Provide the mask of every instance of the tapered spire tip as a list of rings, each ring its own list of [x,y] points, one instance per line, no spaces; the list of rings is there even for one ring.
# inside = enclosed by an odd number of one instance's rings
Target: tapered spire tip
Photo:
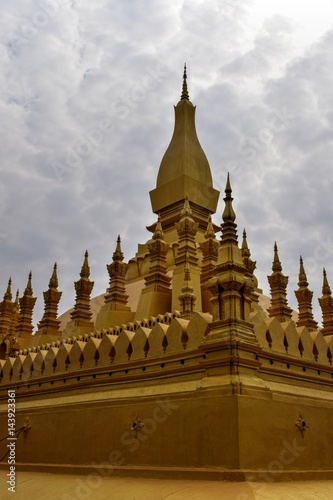
[[[185,100],[183,99],[189,100],[189,96],[187,84],[187,73],[186,62],[184,65],[183,82],[182,89],[181,100]]]

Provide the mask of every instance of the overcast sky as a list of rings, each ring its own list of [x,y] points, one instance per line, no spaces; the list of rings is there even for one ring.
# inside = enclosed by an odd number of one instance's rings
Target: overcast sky
[[[59,289],[63,291],[60,313],[74,305],[73,281],[78,279],[84,253],[88,249],[95,296],[103,293],[108,285],[107,263],[111,262],[117,236],[120,232],[126,262],[136,253],[137,243],[150,239],[146,227],[157,220],[150,207],[149,191],[154,188],[160,162],[172,135],[174,117],[173,106],[180,98],[183,62],[187,62],[190,99],[197,107],[196,117],[198,134],[211,166],[215,188],[224,190],[226,172],[230,170],[239,234],[246,228],[253,259],[257,261],[259,285],[267,295],[269,289],[266,276],[271,273],[274,240],[278,245],[284,273],[290,276],[288,291],[289,304],[294,307],[300,253],[303,257],[314,299],[315,317],[322,321],[317,299],[321,292],[323,265],[333,288],[333,146],[332,135],[333,113],[333,3],[329,0],[269,0],[100,0],[96,2],[85,0],[0,0],[1,12],[0,131],[0,298],[5,291],[8,278],[12,276],[14,289],[24,290],[30,268],[33,273],[34,294],[38,296],[34,317],[35,324],[43,314],[42,291],[47,289],[54,262],[58,263]],[[213,222],[220,224],[223,207],[222,194]]]

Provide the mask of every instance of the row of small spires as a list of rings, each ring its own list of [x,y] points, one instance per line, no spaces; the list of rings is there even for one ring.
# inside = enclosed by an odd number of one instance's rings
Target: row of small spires
[[[33,297],[32,282],[32,273],[30,272],[26,288],[21,299],[17,291],[15,302],[12,302],[11,279],[9,279],[7,290],[0,305],[0,334],[22,337],[30,337],[33,331],[32,318],[32,312],[37,299]],[[268,311],[269,317],[276,317],[281,322],[291,319],[292,311],[287,305],[286,290],[288,279],[282,272],[282,267],[278,254],[277,244],[275,242],[272,269],[273,273],[268,278],[271,290],[271,305]],[[76,300],[74,309],[71,313],[71,319],[85,326],[94,326],[91,320],[90,295],[95,283],[89,280],[90,270],[88,259],[88,251],[86,251],[80,274],[80,279],[74,283],[76,294]],[[121,240],[119,235],[113,258],[113,262],[107,266],[110,277],[110,286],[105,297],[105,302],[119,301],[126,305],[127,299],[125,291],[125,276],[128,265],[122,262],[124,257],[121,248]],[[48,290],[43,294],[45,305],[43,318],[38,324],[38,331],[46,330],[51,334],[58,335],[60,322],[57,318],[57,311],[62,292],[58,291],[57,265],[55,262]],[[312,314],[312,300],[313,292],[309,290],[303,261],[301,256],[300,263],[298,289],[295,293],[298,301],[299,313],[298,326],[305,326],[310,330],[315,330],[319,327]],[[228,175],[225,191],[225,207],[222,217],[222,238],[219,244],[230,244],[238,246],[235,220],[236,216],[232,206],[230,179]],[[323,279],[322,296],[319,300],[323,316],[323,326],[322,333],[326,335],[333,335],[333,300],[325,269],[323,270]],[[195,301],[190,282],[190,257],[195,262],[195,256],[189,256],[187,248],[184,263],[184,286],[182,290],[182,294],[179,298],[184,307]],[[241,249],[245,267],[253,277],[255,262],[251,261],[245,231],[244,229]],[[205,238],[218,244],[210,215]],[[186,197],[180,220],[191,219],[192,214],[188,197]],[[163,231],[159,216],[152,241],[163,240]],[[205,275],[202,284],[208,279],[214,276],[214,271],[210,268],[209,273]],[[146,279],[146,285],[151,277],[155,273],[151,272]],[[166,279],[165,284],[169,288],[169,283]],[[194,312],[188,309],[187,313]]]

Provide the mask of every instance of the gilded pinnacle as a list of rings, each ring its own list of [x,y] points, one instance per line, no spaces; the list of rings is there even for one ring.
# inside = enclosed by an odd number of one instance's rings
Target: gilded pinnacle
[[[189,97],[187,85],[187,79],[186,62],[184,65],[183,82],[181,98],[181,100],[185,100],[183,99],[189,100]]]
[[[233,209],[232,203],[233,199],[231,195],[232,191],[230,181],[229,173],[228,173],[226,185],[225,190],[225,199],[224,197],[225,205],[224,211],[222,217],[222,218],[224,222],[234,222],[236,218],[236,215]]]
[[[244,228],[243,232],[242,249],[243,251],[246,250],[248,251],[249,249],[248,250],[247,238],[246,231]]]
[[[54,266],[52,275],[50,279],[49,286],[49,288],[52,288],[57,289],[58,285],[57,270],[57,263],[55,263]]]
[[[28,278],[28,280],[27,285],[25,290],[24,295],[31,295],[31,297],[33,292],[32,287],[32,272],[30,271]]]
[[[19,289],[17,289],[16,294],[14,305],[14,310],[17,312],[19,312],[19,307],[20,309],[19,302]]]
[[[279,259],[278,252],[278,248],[276,243],[275,241],[274,248],[274,257],[272,265],[272,268],[273,272],[282,272],[282,267],[281,263]]]
[[[307,287],[308,285],[307,278],[304,267],[303,262],[302,256],[300,256],[300,262],[299,277],[299,281],[298,283],[299,287],[303,286]]]
[[[222,217],[223,222],[221,226],[222,230],[222,236],[221,245],[228,244],[238,245],[237,230],[237,226],[235,222],[236,216],[232,204],[233,199],[231,195],[232,191],[230,181],[230,177],[228,172],[226,185],[225,190],[225,197],[224,199],[225,205]]]
[[[297,326],[299,327],[303,326],[307,327],[309,331],[313,331],[317,329],[318,325],[316,321],[314,320],[312,310],[312,302],[313,292],[309,290],[308,285],[307,278],[303,264],[302,255],[300,258],[299,281],[298,280],[299,289],[295,291],[295,293],[298,303],[298,309],[299,307]]]
[[[114,253],[113,254],[113,262],[120,261],[120,262],[123,261],[124,257],[121,247],[121,240],[120,235],[118,235],[117,240],[116,248]]]
[[[331,295],[331,290],[329,285],[325,268],[323,268],[323,281],[322,294],[325,295]]]
[[[86,250],[84,258],[84,261],[81,269],[80,276],[81,278],[85,278],[88,279],[90,275],[90,269],[88,261],[88,251]]]
[[[204,235],[206,239],[213,238],[215,238],[215,232],[213,227],[211,215],[209,215],[208,220],[207,229]]]
[[[232,190],[230,180],[230,175],[228,171],[227,176],[227,178],[225,190],[225,193],[230,195],[232,194]]]
[[[11,302],[12,298],[11,287],[11,283],[12,281],[10,276],[8,283],[7,289],[5,294],[4,297],[5,300],[10,300]]]

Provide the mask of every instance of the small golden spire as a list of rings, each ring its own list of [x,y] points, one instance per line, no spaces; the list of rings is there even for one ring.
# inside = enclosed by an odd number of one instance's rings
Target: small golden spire
[[[225,205],[224,210],[222,216],[223,223],[221,225],[222,230],[222,234],[221,245],[229,244],[238,245],[237,230],[237,226],[235,222],[236,216],[232,204],[233,199],[232,196],[232,192],[229,173],[228,172],[225,190],[225,195],[224,199]]]
[[[10,301],[12,300],[11,283],[12,283],[11,276],[9,279],[7,288],[4,296],[4,300],[8,300]]]
[[[267,310],[269,317],[276,317],[279,322],[290,321],[292,314],[292,309],[288,306],[287,301],[287,287],[289,278],[282,273],[282,266],[278,254],[278,248],[276,242],[274,244],[274,256],[272,266],[272,274],[268,278],[269,283],[271,291],[271,305]]]
[[[328,281],[327,277],[326,270],[327,269],[323,268],[323,281],[322,294],[325,295],[331,295],[331,290]]]
[[[244,228],[243,233],[243,237],[241,249],[242,253],[243,261],[246,267],[252,275],[256,267],[256,261],[254,261],[249,257],[251,257],[251,253],[249,247],[248,247],[246,230]]]
[[[121,247],[121,238],[118,234],[116,248],[114,253],[113,254],[113,262],[122,262],[124,258],[124,256]]]
[[[205,239],[211,238],[215,238],[215,233],[212,221],[211,213],[208,218],[207,230],[206,231],[204,235],[205,237]]]
[[[307,278],[304,267],[303,262],[302,256],[300,256],[300,261],[299,278],[298,284],[299,288],[295,291],[295,295],[297,299],[298,303],[298,310],[299,308],[297,326],[299,327],[303,326],[307,327],[309,331],[315,331],[318,326],[317,322],[314,320],[312,310],[312,302],[313,292],[309,290],[308,285]]]
[[[85,278],[88,279],[90,275],[90,269],[88,261],[88,251],[86,250],[82,267],[80,275],[81,278]]]
[[[249,247],[248,249],[247,238],[246,231],[244,228],[243,233],[242,248],[243,252],[247,251],[248,253]]]
[[[57,263],[54,264],[53,272],[51,278],[49,282],[49,288],[57,289],[58,285],[57,270]]]
[[[300,264],[299,275],[298,277],[299,281],[298,283],[299,287],[303,286],[307,287],[308,285],[307,278],[304,267],[303,262],[302,256],[300,256]]]
[[[32,287],[32,272],[30,271],[28,278],[28,280],[27,285],[25,290],[24,295],[31,295],[31,297],[33,292]]]
[[[33,313],[33,309],[35,305],[37,298],[33,297],[32,282],[32,272],[30,271],[28,279],[28,282],[22,297],[19,299],[20,307],[20,314],[17,327],[17,337],[31,337],[33,330],[32,317]]]
[[[74,310],[70,313],[71,319],[81,326],[93,328],[93,324],[91,320],[92,315],[90,305],[90,295],[94,285],[94,282],[90,281],[89,277],[90,275],[90,269],[88,261],[88,251],[86,250],[83,263],[80,274],[80,279],[74,283],[74,287],[76,292],[76,297],[75,301]]]
[[[318,299],[322,312],[322,321],[323,327],[321,331],[324,336],[329,336],[333,335],[333,300],[330,288],[327,277],[326,270],[324,267],[323,272],[323,278],[322,297]]]
[[[274,244],[274,257],[272,265],[272,268],[273,272],[282,272],[282,267],[281,263],[279,259],[278,252],[278,248],[276,242]]]
[[[183,82],[181,98],[181,100],[185,100],[183,99],[189,100],[189,97],[187,83],[187,79],[186,62],[184,65]]]
[[[225,199],[224,197],[225,205],[224,211],[222,217],[222,218],[224,222],[234,222],[236,218],[236,215],[233,209],[232,203],[233,199],[231,195],[232,193],[229,172],[228,172],[226,185],[225,190]]]

